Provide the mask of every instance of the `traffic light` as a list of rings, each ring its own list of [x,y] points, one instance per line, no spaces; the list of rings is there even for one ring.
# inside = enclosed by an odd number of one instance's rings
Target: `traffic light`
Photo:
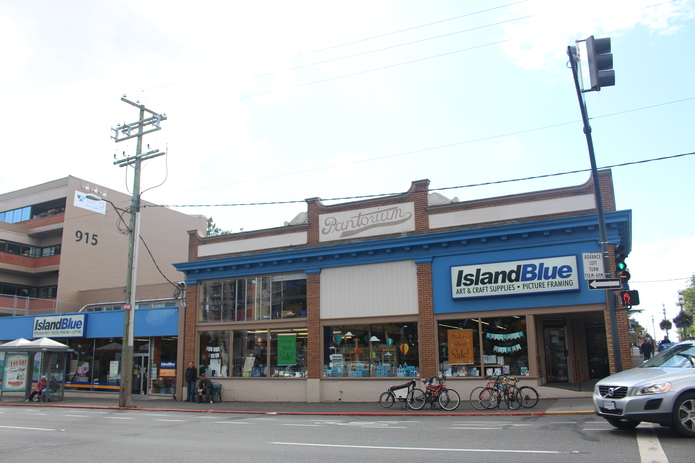
[[[620,297],[621,305],[628,307],[639,305],[640,301],[639,300],[639,295],[638,291],[634,290],[628,290],[626,291],[620,291]]]
[[[600,91],[601,87],[615,86],[615,73],[613,69],[613,57],[611,51],[611,38],[600,38],[596,39],[591,35],[586,41],[589,72],[592,91]]]
[[[616,269],[616,277],[620,279],[622,283],[627,283],[630,278],[630,274],[627,269],[627,265],[625,262],[626,255],[623,250],[625,249],[623,245],[619,245],[615,247],[614,254]]]
[[[685,303],[684,297],[682,293],[682,290],[679,290],[678,293],[678,303],[682,310],[682,308]]]

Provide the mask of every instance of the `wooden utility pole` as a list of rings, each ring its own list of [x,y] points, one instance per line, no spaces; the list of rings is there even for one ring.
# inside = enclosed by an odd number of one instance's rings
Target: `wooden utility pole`
[[[137,102],[133,102],[123,97],[121,100],[139,109],[139,120],[133,123],[123,125],[112,129],[114,138],[116,143],[134,138],[137,138],[136,152],[134,156],[115,161],[114,165],[122,167],[132,165],[134,169],[134,177],[130,212],[128,264],[126,273],[124,326],[120,375],[119,407],[133,408],[132,395],[134,335],[134,317],[137,274],[137,269],[140,222],[140,178],[142,161],[165,154],[155,150],[142,154],[142,137],[149,133],[160,130],[160,122],[166,119],[166,115],[155,113]]]

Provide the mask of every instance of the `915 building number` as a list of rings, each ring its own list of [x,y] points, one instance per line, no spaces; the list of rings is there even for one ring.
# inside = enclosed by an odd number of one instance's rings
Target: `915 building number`
[[[83,232],[78,229],[75,233],[76,238],[76,242],[80,242],[84,241],[86,243],[94,246],[98,244],[98,234],[91,234],[88,232]]]

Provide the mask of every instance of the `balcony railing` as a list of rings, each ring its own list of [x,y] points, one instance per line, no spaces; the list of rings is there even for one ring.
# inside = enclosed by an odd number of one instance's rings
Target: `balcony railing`
[[[57,313],[57,301],[54,299],[43,299],[19,296],[0,295],[0,315],[6,315],[16,316],[25,315],[46,314]]]

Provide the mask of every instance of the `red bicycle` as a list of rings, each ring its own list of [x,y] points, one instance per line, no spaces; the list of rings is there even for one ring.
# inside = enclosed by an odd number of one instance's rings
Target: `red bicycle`
[[[428,402],[433,410],[437,405],[445,410],[451,411],[457,409],[460,403],[460,396],[456,391],[445,387],[445,375],[440,376],[433,376],[427,380],[423,380],[425,390],[416,388],[409,392],[406,401],[407,405],[414,410],[421,410]]]

